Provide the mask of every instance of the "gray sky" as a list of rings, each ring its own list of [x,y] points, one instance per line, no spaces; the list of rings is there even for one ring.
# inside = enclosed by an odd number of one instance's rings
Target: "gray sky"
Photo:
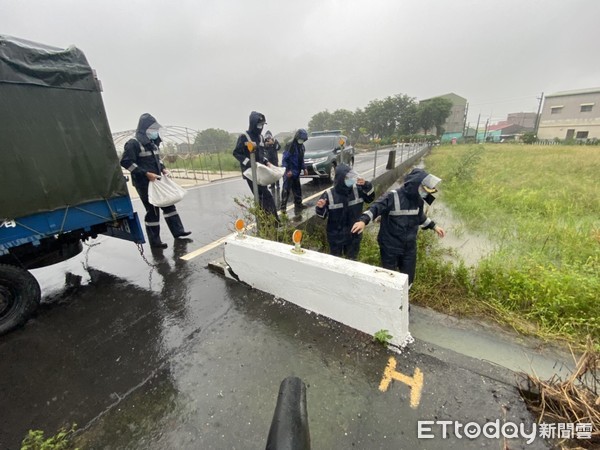
[[[470,105],[469,121],[474,125],[479,113],[493,122],[504,119],[509,112],[536,111],[539,94],[600,86],[600,25],[600,0],[271,0],[255,1],[233,0],[0,0],[0,33],[64,48],[73,44],[82,50],[103,83],[103,96],[112,132],[134,129],[141,113],[150,112],[164,125],[179,125],[196,129],[219,128],[231,131],[246,130],[251,109],[266,114],[269,129],[275,133],[307,126],[312,115],[324,110],[365,108],[369,101],[403,93],[419,100],[451,92],[467,98]]]

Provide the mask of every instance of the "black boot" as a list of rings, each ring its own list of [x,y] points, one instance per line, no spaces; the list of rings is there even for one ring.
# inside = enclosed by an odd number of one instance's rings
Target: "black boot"
[[[185,231],[179,215],[176,211],[173,213],[165,213],[165,220],[174,238],[179,238],[188,236],[192,233],[189,231]]]
[[[160,226],[146,226],[146,231],[149,243],[151,248],[164,249],[168,247],[168,245],[162,242],[160,238]]]

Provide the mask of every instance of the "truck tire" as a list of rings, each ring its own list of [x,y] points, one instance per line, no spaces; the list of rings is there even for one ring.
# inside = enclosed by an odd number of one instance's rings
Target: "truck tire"
[[[33,275],[26,270],[16,266],[4,264],[0,264],[0,335],[5,333],[24,324],[29,317],[37,308],[40,302],[41,296],[41,292],[39,284]]]

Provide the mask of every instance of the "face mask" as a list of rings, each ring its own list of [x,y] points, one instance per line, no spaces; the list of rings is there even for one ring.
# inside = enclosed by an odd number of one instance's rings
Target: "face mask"
[[[258,124],[257,127],[257,129],[262,130],[264,125],[262,124]]]
[[[303,139],[299,139],[297,140],[298,144],[303,144],[304,142],[304,140]]]
[[[351,187],[353,187],[356,183],[356,178],[346,178],[344,181],[346,186],[350,188]]]
[[[154,140],[158,139],[159,135],[159,132],[154,130],[147,130],[147,133],[146,131],[147,136],[150,140]]]
[[[430,205],[435,201],[435,197],[430,193],[426,192],[420,185],[419,190],[419,194],[424,201],[428,204]]]

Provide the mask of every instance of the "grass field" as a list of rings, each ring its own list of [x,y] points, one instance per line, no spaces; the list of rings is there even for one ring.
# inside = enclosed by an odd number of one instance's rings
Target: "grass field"
[[[168,167],[172,169],[179,169],[194,170],[212,172],[221,172],[238,171],[240,170],[239,163],[233,156],[231,151],[216,153],[202,153],[198,155],[187,155],[184,159],[180,154],[172,161],[168,161]]]
[[[498,244],[498,250],[472,268],[446,263],[430,234],[421,232],[420,254],[417,271],[416,299],[442,310],[446,306],[467,311],[485,309],[506,318],[517,328],[526,328],[538,335],[566,339],[583,343],[587,333],[600,342],[600,189],[597,184],[600,167],[600,148],[584,146],[492,145],[437,147],[426,160],[426,168],[443,179],[440,197],[470,229],[486,235]]]

